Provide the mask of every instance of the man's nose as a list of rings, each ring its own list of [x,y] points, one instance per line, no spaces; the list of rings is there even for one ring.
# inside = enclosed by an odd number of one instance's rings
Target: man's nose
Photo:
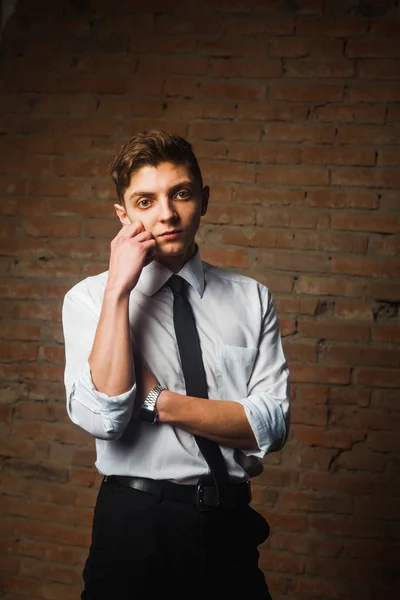
[[[175,220],[177,219],[177,215],[175,207],[173,202],[168,199],[165,199],[161,201],[159,205],[160,209],[160,220],[163,221]]]

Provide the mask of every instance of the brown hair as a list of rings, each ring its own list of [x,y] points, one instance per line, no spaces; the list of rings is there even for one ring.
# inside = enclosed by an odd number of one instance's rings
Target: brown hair
[[[131,175],[144,166],[157,166],[163,162],[170,162],[175,164],[187,166],[190,172],[202,189],[203,183],[200,167],[191,145],[187,140],[159,129],[140,132],[122,146],[110,164],[110,173],[115,184],[119,201],[124,205],[124,194],[130,183]]]

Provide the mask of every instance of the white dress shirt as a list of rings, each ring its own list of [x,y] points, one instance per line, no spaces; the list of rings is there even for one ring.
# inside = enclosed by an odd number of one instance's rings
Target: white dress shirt
[[[188,282],[188,298],[192,306],[201,345],[210,399],[229,400],[242,404],[258,445],[258,450],[242,450],[220,446],[232,479],[243,480],[255,474],[261,458],[269,452],[280,449],[285,443],[289,427],[289,372],[282,348],[277,316],[271,295],[267,288],[251,278],[221,269],[201,261],[198,249],[194,256],[178,274]],[[79,282],[65,295],[62,314],[66,357],[65,380],[68,413],[72,421],[96,438],[96,468],[104,475],[126,475],[170,480],[179,483],[192,484],[209,471],[192,434],[166,423],[149,424],[132,416],[136,393],[136,386],[120,396],[110,397],[96,390],[92,381],[88,359],[91,351],[100,314],[108,271]],[[155,261],[144,268],[137,284],[130,296],[129,316],[134,354],[139,353],[162,386],[185,396],[185,386],[173,324],[173,294],[165,284],[172,274],[170,270]]]

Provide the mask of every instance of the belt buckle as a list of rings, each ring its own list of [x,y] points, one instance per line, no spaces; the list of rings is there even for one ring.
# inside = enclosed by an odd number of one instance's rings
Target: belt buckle
[[[214,486],[206,485],[200,481],[197,486],[196,501],[197,506],[199,510],[204,511],[208,511],[213,510],[220,505],[218,493],[217,489]]]

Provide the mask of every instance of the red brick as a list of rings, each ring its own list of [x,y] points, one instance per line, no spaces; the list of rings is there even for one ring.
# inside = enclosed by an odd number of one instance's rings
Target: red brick
[[[328,411],[327,407],[323,406],[319,406],[311,408],[300,407],[293,405],[291,409],[291,424],[310,425],[323,426],[327,425],[328,421]],[[290,368],[290,354],[288,357],[289,365]]]
[[[305,559],[303,557],[295,556],[288,556],[287,553],[275,551],[276,552],[269,551],[265,560],[263,556],[260,557],[260,566],[276,572],[283,573],[297,574],[303,572]]]
[[[288,296],[281,296],[275,295],[274,300],[279,314],[284,313],[292,313],[297,315],[301,314],[312,315],[318,314],[320,307],[318,299],[303,297],[296,297],[292,295]]]
[[[307,512],[322,512],[344,514],[352,514],[352,498],[348,495],[340,495],[336,494],[324,495],[311,492],[301,491],[293,491],[285,489],[281,492],[280,501],[284,509],[301,510]]]
[[[271,251],[265,250],[261,250],[257,256],[257,261],[259,265],[265,268],[277,270],[299,271],[316,272],[324,272],[328,270],[328,260],[326,256],[320,253],[314,253],[310,254],[304,253],[285,252],[284,250]]]
[[[20,321],[2,321],[0,325],[0,334],[3,339],[37,341],[40,337],[41,329],[39,325],[28,323],[24,323]]]
[[[286,102],[269,102],[268,100],[262,103],[253,103],[239,102],[237,105],[237,117],[241,119],[273,122],[271,121],[298,122],[304,121],[307,119],[309,110],[307,104],[293,104]]]
[[[256,214],[254,209],[250,207],[245,207],[225,204],[223,205],[213,204],[215,205],[210,205],[209,209],[202,221],[206,223],[229,223],[233,225],[254,225],[256,221]]]
[[[380,528],[378,523],[368,520],[364,520],[356,518],[352,514],[351,516],[345,515],[311,515],[308,517],[309,531],[313,531],[327,535],[334,536],[339,536],[369,538],[378,538]]]
[[[274,36],[289,35],[293,33],[295,23],[294,19],[289,17],[285,18],[270,17],[266,18],[260,16],[257,18],[231,18],[224,21],[223,26],[224,31],[229,35],[249,36],[258,35],[264,35],[269,34]]]
[[[263,184],[272,185],[295,186],[322,186],[328,184],[329,178],[329,173],[327,169],[319,168],[312,168],[301,166],[275,166],[267,167],[260,166],[258,170],[257,182]]]
[[[91,193],[91,185],[86,182],[66,180],[62,177],[43,180],[35,180],[33,179],[29,181],[28,190],[29,195],[36,197],[44,196],[49,197],[77,198],[81,201],[90,197]]]
[[[388,148],[383,148],[379,150],[378,155],[378,165],[389,166],[395,167],[399,164],[400,158],[400,150],[396,147],[390,147]]]
[[[372,400],[371,404],[381,409],[393,409],[397,410],[399,405],[398,394],[398,390],[381,389],[383,390],[372,390]]]
[[[83,199],[79,200],[69,200],[67,203],[61,199],[54,200],[49,200],[50,211],[52,215],[64,217],[80,217],[93,219],[104,218],[112,218],[115,214],[112,203],[108,202],[92,201]],[[63,219],[58,221],[60,226],[71,223],[75,223],[76,225],[80,225],[79,221],[68,221]]]
[[[392,431],[398,429],[400,422],[400,418],[395,415],[382,414],[381,411],[372,409],[371,407],[338,406],[331,409],[330,418],[330,424],[352,429],[362,429],[370,431],[375,430],[381,430]]]
[[[255,57],[257,50],[257,44],[255,39],[232,35],[221,38],[202,36],[198,38],[196,46],[196,51],[200,54],[211,56],[250,57]]]
[[[368,284],[362,281],[355,281],[348,278],[328,277],[322,277],[303,275],[299,275],[295,284],[295,289],[297,293],[305,294],[328,295],[336,296],[339,289],[342,296],[357,297],[367,295],[369,290]]]
[[[375,387],[392,388],[400,387],[400,371],[386,369],[358,369],[355,374],[355,382],[360,385]]]
[[[360,61],[358,68],[358,74],[361,79],[382,80],[398,80],[398,60],[392,59],[394,60],[387,59],[382,62],[382,59],[374,60],[367,60]]]
[[[280,230],[274,231],[275,230],[253,229],[246,232],[243,227],[240,228],[224,228],[221,239],[221,243],[230,245],[254,247],[257,248],[288,248],[292,247],[292,236],[289,232]]]
[[[242,183],[253,183],[255,180],[255,170],[253,164],[241,163],[234,163],[223,161],[202,161],[202,168],[204,176],[207,179],[221,181],[237,182]]]
[[[370,32],[374,37],[378,37],[388,38],[392,37],[397,38],[400,34],[400,28],[399,23],[395,20],[382,20],[378,19],[371,22]]]
[[[328,471],[333,459],[337,454],[337,450],[321,448],[298,448],[296,452],[298,464],[300,468],[308,469],[312,469],[324,471]]]
[[[309,206],[323,206],[335,208],[344,208],[375,209],[379,207],[379,198],[377,192],[360,192],[356,191],[352,192],[348,192],[345,190],[331,190],[327,189],[321,190],[315,189],[311,189],[307,191],[305,199],[305,204]]]
[[[372,307],[370,303],[355,301],[344,301],[338,300],[335,302],[335,306],[334,313],[335,317],[346,319],[356,319],[363,320],[372,321],[373,319]]]
[[[282,68],[281,61],[276,59],[260,59],[256,60],[235,58],[215,58],[210,60],[209,70],[209,74],[214,77],[221,78],[256,78],[260,79],[265,78],[277,78],[281,76],[282,72]],[[192,72],[196,75],[196,70]]]
[[[352,103],[362,102],[375,103],[400,102],[400,91],[398,86],[388,84],[382,85],[380,81],[375,83],[350,83],[347,87],[347,94],[348,100]]]
[[[255,101],[264,101],[266,94],[266,85],[261,83],[252,83],[248,82],[237,84],[237,83],[210,81],[206,81],[197,86],[196,87],[196,95],[202,98],[225,99],[227,98],[236,100]],[[168,90],[168,82],[166,86]]]
[[[27,234],[36,237],[58,237],[75,238],[79,236],[80,230],[80,223],[77,221],[73,221],[50,219],[35,219],[31,218],[28,220],[23,221],[21,225]]]
[[[340,580],[350,580],[366,582],[372,582],[377,575],[374,569],[367,564],[360,564],[356,561],[330,559],[326,558],[307,558],[307,572],[315,576],[316,575],[322,577],[334,577]]]
[[[230,144],[227,150],[230,159],[234,160],[250,162],[258,162],[274,164],[295,164],[300,162],[301,154],[301,150],[297,147],[291,147],[279,145],[274,145],[270,144],[266,145],[257,145],[253,143],[247,143],[235,142]]]
[[[91,259],[95,261],[103,261],[109,258],[110,251],[109,244],[102,240],[85,240],[79,239],[72,244],[66,240],[57,239],[57,240],[49,240],[49,247],[56,258],[61,258],[73,260],[86,260]]]
[[[299,335],[304,337],[318,339],[358,341],[363,342],[368,341],[370,333],[368,325],[364,324],[343,323],[339,321],[331,320],[322,322],[318,322],[314,320],[299,319],[298,324],[298,331]]]
[[[13,266],[12,271],[13,276],[18,277],[25,277],[29,278],[42,277],[46,278],[51,277],[75,277],[80,275],[80,267],[78,264],[68,263],[64,263],[60,261],[30,261],[24,260]]]
[[[314,114],[317,121],[327,122],[348,123],[384,124],[385,120],[385,106],[373,105],[373,104],[365,106],[358,104],[348,105],[350,104],[340,104],[336,105],[328,104],[328,105],[315,107]]]
[[[235,200],[239,203],[260,204],[264,206],[291,206],[289,207],[303,205],[305,193],[300,190],[294,190],[270,188],[261,185],[259,186],[249,186],[243,187],[235,186],[234,194]]]
[[[332,126],[321,124],[311,124],[269,123],[264,128],[264,135],[268,141],[289,142],[293,143],[300,142],[305,142],[326,143],[334,140],[335,130]]]
[[[399,438],[398,433],[394,432],[382,431],[373,431],[368,433],[366,443],[367,447],[372,449],[373,451],[389,453],[388,452],[398,453],[400,450],[400,442]],[[384,385],[379,387],[385,387]]]
[[[324,230],[329,227],[329,215],[328,211],[316,210],[308,208],[266,208],[258,209],[258,224],[268,227],[281,227],[293,229],[309,229]],[[306,234],[308,235],[311,233],[307,231]]]
[[[7,361],[34,361],[37,357],[38,349],[36,344],[25,344],[9,342],[0,342],[0,355],[2,356],[2,360]]]
[[[281,334],[283,337],[289,335],[291,335],[297,331],[297,324],[295,319],[291,318],[279,317],[279,322]]]
[[[341,58],[343,55],[344,42],[340,39],[336,40],[325,39],[318,36],[317,38],[303,38],[294,36],[285,38],[272,40],[271,45],[271,56],[282,57],[317,57],[326,56],[331,59],[336,57]]]
[[[392,144],[396,142],[397,136],[396,131],[391,128],[377,125],[339,125],[337,132],[337,142],[340,144],[370,144],[371,139],[374,139],[376,144]]]
[[[386,468],[388,460],[386,455],[367,451],[363,448],[361,451],[354,450],[341,453],[339,457],[335,460],[335,464],[342,469],[353,471],[381,472]]]
[[[355,61],[347,59],[336,59],[332,60],[328,58],[324,60],[306,59],[286,59],[284,62],[284,75],[290,78],[342,78],[353,77],[355,74]]]
[[[41,299],[43,291],[42,286],[38,284],[34,284],[18,282],[12,282],[0,284],[0,297],[4,298],[17,299],[25,299],[32,298]]]
[[[316,349],[315,344],[311,343],[286,343],[284,347],[285,356],[290,365],[294,362],[299,362],[303,363],[316,362]],[[294,416],[292,413],[292,419]],[[302,421],[297,421],[298,422],[304,422]],[[297,422],[295,420],[292,422]]]
[[[328,401],[329,405],[348,405],[361,406],[365,407],[370,405],[370,390],[360,387],[352,386],[351,388],[337,387],[331,387],[329,391],[329,396]]]
[[[299,514],[295,514],[291,512],[285,512],[281,510],[277,511],[265,511],[261,508],[258,508],[259,511],[262,515],[265,512],[265,517],[268,521],[270,525],[273,530],[282,531],[280,530],[286,531],[297,532],[301,533],[306,531],[306,519],[305,515]]]
[[[378,282],[371,282],[371,296],[378,299],[383,299],[387,301],[393,300],[394,301],[398,301],[400,298],[400,284],[394,282],[386,282],[382,280]]]
[[[372,57],[387,58],[400,56],[400,48],[390,40],[376,40],[366,39],[364,40],[349,40],[346,46],[346,55],[352,58],[363,58]]]
[[[296,231],[293,236],[293,247],[302,250],[310,250],[352,253],[361,254],[365,254],[368,247],[368,237],[356,234],[351,236],[343,233],[331,232],[322,232]],[[306,208],[303,213],[307,214]]]
[[[46,364],[42,363],[38,363],[36,364],[24,366],[23,372],[24,378],[28,379],[32,379],[48,381],[58,381],[63,380],[64,370],[62,366]]]
[[[272,293],[288,293],[292,291],[293,285],[293,280],[292,276],[277,274],[267,273],[263,272],[256,272],[252,274],[252,275],[256,280],[265,285],[270,289]]]
[[[117,234],[121,228],[120,222],[116,220],[107,219],[109,220],[102,220],[98,219],[96,220],[87,220],[84,224],[84,233],[85,237],[90,238],[107,238],[110,242]]]
[[[215,16],[212,20],[203,15],[199,16],[183,15],[172,15],[160,14],[155,17],[154,30],[155,33],[182,34],[196,35],[197,36],[203,34],[205,30],[211,35],[218,34],[222,31],[222,21],[220,17]]]
[[[327,400],[328,392],[328,387],[324,385],[315,385],[299,384],[297,391],[297,400],[303,404],[326,404]]]
[[[215,121],[204,121],[190,124],[189,131],[192,140],[209,140],[216,141],[220,140],[224,141],[231,141],[235,140],[246,141],[257,141],[260,139],[261,131],[261,124],[243,122],[237,123],[229,123],[213,120]]]
[[[363,257],[363,258],[352,257],[346,258],[340,258],[332,257],[331,264],[331,273],[345,274],[368,277],[391,278],[397,277],[398,273],[398,261],[392,260],[375,259]]]
[[[190,103],[179,98],[175,99],[169,99],[164,103],[163,116],[167,118],[182,119],[205,119],[209,118],[214,119],[232,119],[236,114],[236,104],[229,100],[203,100],[199,101],[195,98]],[[248,119],[254,119],[253,115],[249,114]],[[195,123],[189,123],[189,133],[191,126]],[[145,110],[145,115],[148,113]],[[247,118],[245,115],[243,118]],[[192,135],[190,136],[193,140]]]
[[[314,147],[304,148],[302,152],[302,162],[314,164],[337,164],[344,165],[348,164],[355,165],[375,165],[375,151],[371,149],[350,148],[341,146],[335,147],[316,146]]]
[[[375,341],[386,343],[400,343],[400,327],[393,324],[391,325],[376,325],[372,328],[371,333],[371,338]]]
[[[343,99],[344,87],[340,85],[329,84],[325,85],[324,84],[308,83],[305,85],[300,82],[298,83],[274,83],[271,87],[269,94],[269,99],[281,101],[296,102],[316,102],[320,103],[331,102],[341,102]]]
[[[330,36],[339,38],[344,37],[351,37],[360,36],[366,33],[368,28],[368,21],[358,18],[353,17],[339,18],[341,17],[331,18],[325,16],[321,18],[308,17],[306,18],[299,17],[297,21],[296,34],[300,36],[319,36],[322,31],[324,36]]]
[[[226,267],[232,267],[245,268],[249,266],[249,257],[246,252],[239,250],[203,248],[202,253],[203,260],[207,262],[216,264],[217,266]]]
[[[291,364],[291,381],[296,382],[330,383],[333,384],[346,384],[350,383],[351,373],[351,369],[348,367],[336,367],[320,365],[307,365]]]

